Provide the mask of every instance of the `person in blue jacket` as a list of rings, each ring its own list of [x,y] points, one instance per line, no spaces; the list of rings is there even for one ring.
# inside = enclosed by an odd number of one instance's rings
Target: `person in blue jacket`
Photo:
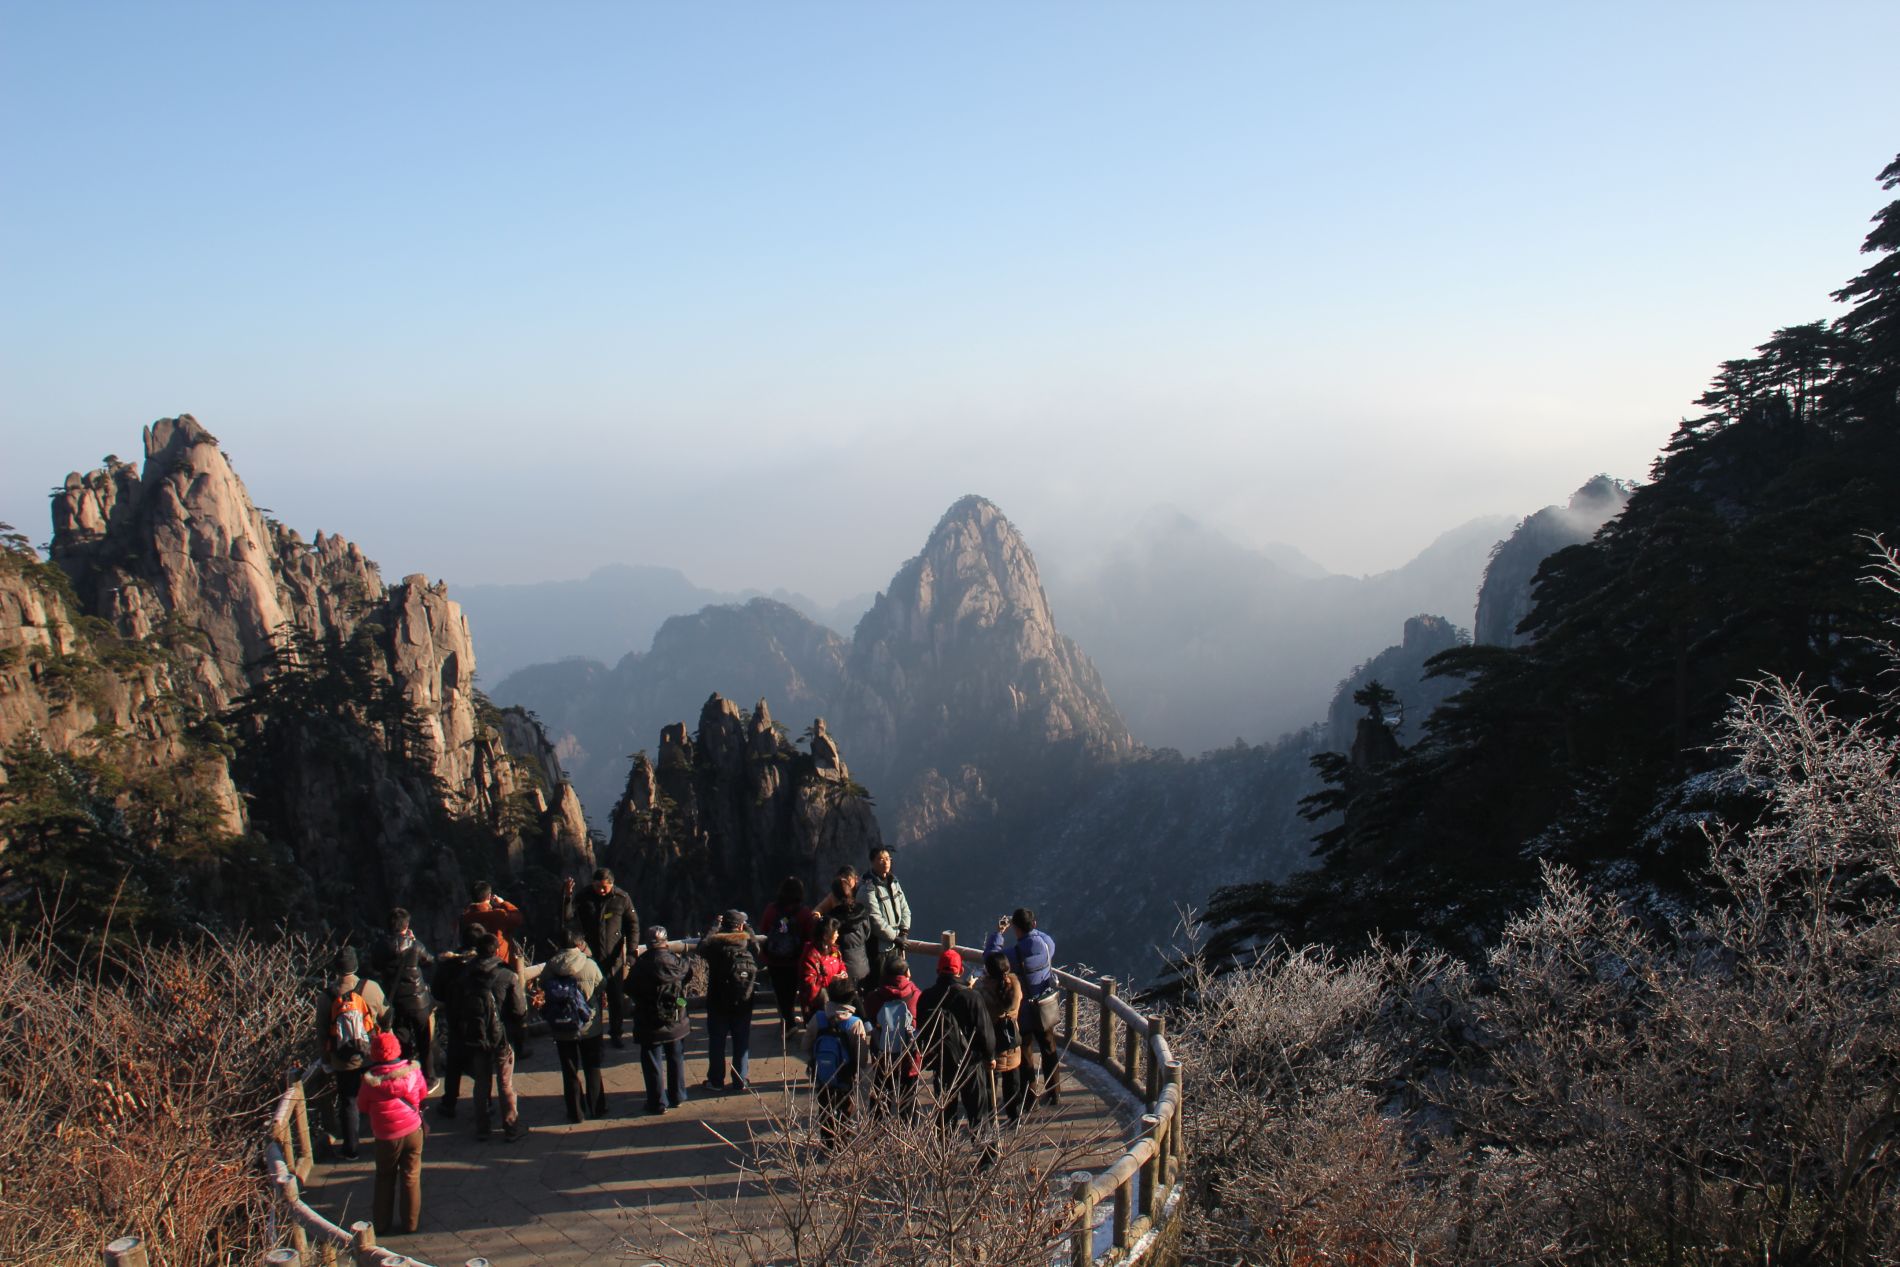
[[[1054,1040],[1058,1010],[1054,957],[1056,948],[1053,938],[1038,928],[1035,913],[1028,908],[1017,908],[1011,916],[999,919],[997,927],[986,939],[984,954],[1004,952],[1024,991],[1018,1019],[1026,1051],[1033,1039],[1041,1070],[1041,1088],[1034,1099],[1060,1105],[1060,1089],[1057,1068],[1059,1053]],[[1013,930],[1016,942],[1005,950],[1004,932]],[[1024,1069],[1025,1081],[1034,1077],[1032,1070]]]

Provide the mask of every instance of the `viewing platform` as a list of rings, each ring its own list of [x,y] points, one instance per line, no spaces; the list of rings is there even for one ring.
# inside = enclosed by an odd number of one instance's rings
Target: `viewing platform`
[[[687,1103],[662,1115],[647,1115],[637,1043],[602,1052],[609,1116],[575,1125],[566,1121],[553,1039],[538,1036],[516,1070],[516,1086],[525,1137],[507,1144],[498,1127],[487,1141],[477,1141],[467,1086],[451,1121],[436,1115],[437,1096],[428,1101],[420,1231],[386,1238],[369,1226],[375,1164],[367,1138],[359,1161],[315,1161],[309,1105],[323,1084],[313,1067],[284,1093],[265,1152],[266,1171],[280,1194],[281,1262],[400,1265],[535,1267],[689,1256],[692,1233],[750,1231],[771,1237],[780,1211],[759,1178],[750,1143],[784,1127],[792,1092],[808,1101],[809,1079],[794,1040],[787,1053],[771,997],[762,991],[754,1003],[751,1092],[721,1093],[702,1088],[708,1054],[703,1013],[696,1001],[686,1051]],[[1116,995],[1115,983],[1062,975],[1061,1106],[1038,1106],[1022,1131],[1007,1135],[1073,1165],[1057,1212],[1065,1232],[1050,1244],[1050,1260],[1074,1264],[1156,1262],[1178,1206],[1180,1077],[1158,1020],[1143,1017]],[[952,1133],[942,1147],[977,1153],[967,1133]],[[918,1099],[925,1113],[935,1112],[929,1074]],[[935,956],[940,943],[911,942],[913,956]],[[860,1114],[858,1131],[879,1129]]]

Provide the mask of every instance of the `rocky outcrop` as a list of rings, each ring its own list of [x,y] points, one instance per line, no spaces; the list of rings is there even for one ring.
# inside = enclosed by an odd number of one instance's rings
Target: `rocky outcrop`
[[[637,753],[612,819],[612,834],[603,856],[635,896],[643,918],[679,930],[699,930],[716,912],[736,905],[755,914],[786,875],[799,875],[814,892],[843,862],[861,864],[882,837],[867,794],[848,777],[835,739],[816,733],[830,748],[831,768],[822,774],[811,753],[801,752],[774,721],[763,698],[749,713],[716,692],[702,706],[695,739],[680,722],[662,728],[655,761]]]
[[[1533,582],[1543,561],[1558,550],[1590,540],[1601,526],[1621,512],[1633,489],[1629,483],[1600,474],[1577,490],[1564,507],[1549,506],[1527,517],[1494,551],[1480,587],[1473,638],[1480,644],[1510,647],[1522,645],[1530,639],[1517,628],[1529,614],[1533,603]]]
[[[998,508],[982,497],[961,498],[941,519],[921,553],[903,566],[855,630],[850,662],[851,731],[878,756],[864,765],[873,778],[895,772],[912,777],[969,752],[995,757],[1038,752],[1052,745],[1075,744],[1107,758],[1131,753],[1134,744],[1087,657],[1057,629],[1028,546]]]
[[[1327,732],[1330,749],[1348,753],[1358,744],[1364,708],[1353,701],[1354,694],[1376,680],[1396,696],[1388,720],[1399,741],[1409,746],[1422,736],[1425,721],[1436,708],[1465,685],[1461,679],[1453,677],[1426,678],[1426,664],[1433,656],[1469,642],[1465,633],[1443,617],[1423,614],[1405,620],[1402,641],[1355,667],[1337,687],[1328,711]]]
[[[593,865],[593,849],[579,805],[548,742],[530,718],[500,715],[474,690],[475,659],[467,622],[443,586],[417,574],[386,587],[375,564],[343,538],[319,531],[311,543],[259,511],[213,436],[188,414],[145,428],[144,469],[109,457],[98,471],[71,474],[54,494],[52,562],[67,585],[53,585],[51,567],[16,556],[0,592],[0,617],[21,647],[8,665],[28,675],[0,706],[0,744],[30,733],[67,759],[86,755],[88,742],[143,737],[142,763],[159,768],[190,762],[233,836],[246,832],[251,856],[275,856],[285,865],[273,881],[285,913],[305,925],[373,923],[389,904],[410,906],[424,935],[447,939],[470,880],[486,874],[543,874],[547,883]],[[89,677],[81,708],[50,689],[48,674],[75,661],[74,629],[115,673]],[[43,595],[68,588],[72,611],[64,624]]]

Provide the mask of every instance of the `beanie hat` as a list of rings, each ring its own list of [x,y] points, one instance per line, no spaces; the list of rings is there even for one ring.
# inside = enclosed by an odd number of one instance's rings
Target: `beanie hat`
[[[747,920],[745,913],[736,909],[731,909],[724,912],[720,918],[720,930],[724,932],[738,932],[746,926]]]
[[[381,1031],[372,1036],[370,1046],[370,1058],[372,1063],[379,1064],[394,1062],[401,1057],[401,1045],[395,1034],[388,1031]]]
[[[961,976],[964,966],[962,957],[956,949],[947,949],[940,954],[937,961],[937,971],[940,976]]]
[[[334,971],[339,975],[352,975],[357,972],[359,965],[357,954],[352,948],[346,946],[337,951],[332,964]]]

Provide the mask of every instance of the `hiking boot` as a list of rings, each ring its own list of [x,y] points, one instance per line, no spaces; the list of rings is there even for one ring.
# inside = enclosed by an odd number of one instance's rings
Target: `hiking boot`
[[[529,1127],[524,1123],[518,1121],[506,1125],[504,1132],[504,1142],[512,1143],[517,1141],[529,1132]]]

